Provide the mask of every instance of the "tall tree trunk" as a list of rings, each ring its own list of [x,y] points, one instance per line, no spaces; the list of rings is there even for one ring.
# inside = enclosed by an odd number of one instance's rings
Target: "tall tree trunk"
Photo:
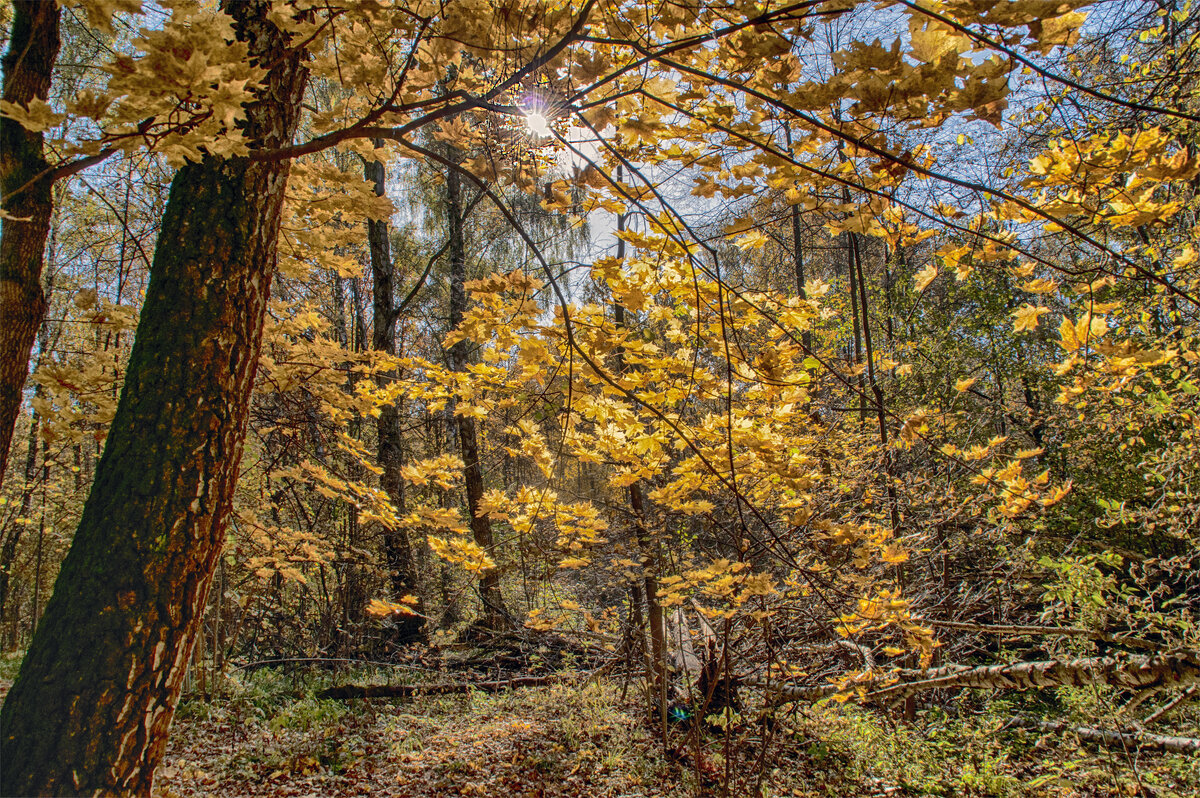
[[[853,326],[853,361],[856,367],[863,364],[863,344],[859,313],[859,278],[858,273],[861,260],[858,238],[854,232],[846,231],[846,249],[847,269],[849,277],[849,295]],[[863,375],[860,371],[857,377],[859,405],[859,426],[865,424],[867,411],[866,382]],[[848,186],[842,185],[841,192],[843,203],[849,208],[852,199]],[[839,162],[843,164],[847,162],[844,142],[839,141],[837,147]],[[840,119],[840,115],[835,109],[835,118]]]
[[[793,251],[793,266],[798,298],[807,301],[802,236],[802,225],[800,209],[798,205],[791,205],[791,220]],[[805,330],[802,334],[802,343],[806,355],[811,354],[812,344],[812,334],[810,330]],[[792,146],[792,138],[789,125],[785,123],[784,128],[786,144],[790,154]]]
[[[641,616],[640,603],[645,600],[651,648],[645,652],[641,629],[637,633],[642,640],[643,653],[646,661],[648,686],[652,697],[651,708],[654,719],[662,728],[664,735],[667,719],[667,686],[665,624],[657,588],[658,557],[647,528],[643,493],[640,480],[629,485],[628,492],[631,511],[634,519],[634,538],[641,556],[643,576],[640,583],[635,580],[631,592],[631,599],[637,606],[636,618]],[[613,303],[614,321],[618,332],[626,328],[625,308],[620,303]],[[626,372],[625,352],[622,346],[615,351],[615,364],[619,376]],[[622,261],[625,256],[625,241],[623,237],[617,237],[617,258]],[[617,232],[624,232],[627,218],[624,213],[617,216]],[[622,172],[618,166],[617,180],[622,180]]]
[[[861,250],[855,245],[853,266],[856,273],[859,296],[857,301],[861,308],[862,327],[868,379],[874,401],[881,449],[883,454],[885,475],[887,481],[886,492],[888,498],[890,523],[893,534],[898,531],[900,523],[897,498],[895,490],[895,476],[887,426],[883,392],[875,374],[874,355],[871,333],[865,277],[862,267]],[[903,573],[903,567],[898,564],[897,571],[899,575]]]
[[[367,622],[365,610],[368,601],[366,565],[357,554],[363,546],[359,509],[354,503],[346,503],[343,508],[346,514],[343,526],[344,536],[341,542],[345,555],[335,571],[338,578],[336,593],[340,605],[337,611],[340,622],[331,627],[330,646],[344,656],[353,656],[362,652]],[[350,288],[352,337],[350,343],[352,352],[361,352],[367,348],[363,307],[359,279],[353,277],[349,282]],[[356,457],[349,456],[344,459],[345,472],[350,481],[364,478],[364,469]],[[350,361],[343,363],[347,375],[344,390],[349,395],[354,395],[360,377]],[[346,425],[347,434],[354,439],[361,439],[363,431],[363,417],[355,411]]]
[[[164,214],[146,296],[122,394],[95,481],[51,599],[0,716],[0,792],[10,795],[150,792],[223,543],[246,426],[247,411],[259,353],[289,163],[206,158],[177,172]],[[286,146],[295,129],[307,74],[283,33],[268,18],[269,0],[228,2],[238,40],[248,43],[251,58],[269,70],[257,100],[247,107],[246,137],[255,147]]]
[[[856,367],[863,364],[863,346],[859,312],[857,264],[859,255],[856,235],[852,232],[847,232],[847,268],[849,276],[849,292],[852,315],[853,341],[853,361]],[[862,372],[857,375],[859,407],[859,419],[860,425],[865,423],[867,410],[866,385]]]
[[[483,479],[475,419],[470,416],[457,416],[457,427],[461,456],[464,463],[464,478],[471,529],[475,543],[489,553],[493,553],[494,542],[490,518],[479,514],[483,493]],[[456,170],[450,169],[447,174],[447,209],[449,222],[448,251],[451,275],[450,298],[450,327],[457,328],[462,322],[466,309],[465,276],[466,266],[463,205],[460,176]],[[486,572],[480,577],[478,586],[483,607],[483,624],[490,629],[500,629],[508,626],[508,617],[501,594],[498,568]],[[456,372],[464,371],[468,362],[470,342],[464,339],[457,342],[449,349],[450,368]]]
[[[5,618],[12,568],[15,562],[18,545],[27,525],[26,521],[32,508],[32,502],[37,476],[37,458],[39,438],[38,433],[40,420],[35,411],[31,419],[26,461],[24,465],[24,481],[19,510],[14,518],[14,521],[6,531],[0,544],[0,619]]]
[[[51,180],[37,177],[46,170],[42,133],[28,131],[12,119],[0,116],[0,192],[4,214],[0,226],[0,316],[4,321],[0,326],[0,485],[2,482],[28,371],[28,362],[35,337],[47,309],[41,281],[44,249],[52,213]],[[25,107],[34,99],[46,101],[60,44],[58,3],[39,0],[14,0],[10,43],[3,59],[3,100]]]
[[[366,223],[373,283],[373,325],[372,348],[390,355],[397,355],[395,291],[395,271],[391,256],[387,220],[369,218]],[[403,462],[402,441],[399,410],[394,402],[381,406],[377,424],[377,461],[381,469],[380,484],[396,508],[399,515],[404,513],[404,485],[400,473]],[[413,548],[406,529],[400,527],[385,531],[384,545],[393,595],[397,601],[407,595],[421,596]],[[382,197],[386,192],[386,170],[381,161],[366,161],[364,165],[365,178],[373,183],[376,195]],[[399,642],[407,642],[420,637],[423,621],[418,615],[397,620],[397,638]],[[376,381],[380,387],[386,386],[397,374],[389,371],[381,374]],[[382,141],[376,141],[376,146],[382,146]]]

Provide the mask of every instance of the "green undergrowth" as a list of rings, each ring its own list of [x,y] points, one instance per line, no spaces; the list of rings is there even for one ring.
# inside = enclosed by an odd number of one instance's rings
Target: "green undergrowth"
[[[1049,734],[1009,727],[1009,720],[1032,704],[1043,704],[1041,698],[1021,696],[1018,700],[995,700],[982,705],[932,707],[919,711],[911,723],[892,715],[851,705],[826,704],[796,709],[788,724],[788,739],[779,745],[791,748],[807,773],[798,787],[800,795],[857,795],[868,789],[880,794],[947,796],[1057,796],[1148,795],[1178,798],[1200,794],[1200,757],[1104,749],[1080,742],[1069,733]],[[1077,717],[1079,725],[1097,725]]]
[[[494,794],[695,796],[694,779],[670,759],[619,684],[559,685],[494,694],[476,692],[407,700],[331,701],[315,697],[322,689],[336,683],[385,683],[397,676],[376,671],[290,675],[261,671],[225,681],[223,696],[207,702],[191,696],[181,703],[157,792],[164,797],[202,794],[269,795],[286,783],[303,782],[320,794],[353,794],[360,788],[381,795],[489,795]],[[214,744],[232,734],[234,742]]]
[[[1005,727],[1014,714],[1093,709],[1077,696],[1016,696],[986,703],[973,699],[920,710],[910,723],[891,713],[832,703],[783,707],[765,723],[759,707],[745,706],[726,736],[712,727],[697,735],[675,724],[665,745],[637,705],[638,691],[616,680],[590,684],[560,684],[495,694],[470,693],[417,699],[338,702],[316,698],[318,691],[337,682],[382,683],[402,676],[378,671],[291,674],[261,671],[226,680],[221,697],[206,702],[191,696],[181,704],[156,792],[161,796],[290,794],[432,796],[450,795],[635,796],[890,796],[1067,796],[1150,795],[1175,798],[1200,794],[1200,758],[1098,749],[1067,734],[1044,734]],[[1194,723],[1194,707],[1173,718],[1173,727]]]
[[[0,653],[0,680],[9,683],[15,679],[19,671],[24,652],[22,651],[12,651],[8,652]]]

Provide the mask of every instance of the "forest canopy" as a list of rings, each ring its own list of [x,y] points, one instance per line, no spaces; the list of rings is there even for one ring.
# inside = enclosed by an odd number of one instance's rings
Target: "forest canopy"
[[[0,143],[0,644],[20,665],[0,712],[2,794],[150,794],[180,700],[220,702],[268,669],[344,669],[315,701],[338,702],[587,684],[610,688],[698,793],[775,794],[797,752],[824,751],[797,731],[810,708],[859,723],[927,724],[992,696],[1007,709],[994,731],[1030,730],[1124,751],[1129,767],[1100,788],[1186,795],[1200,775],[1171,758],[1199,753],[1200,458],[1197,453],[1199,12],[1174,0],[843,0],[632,3],[601,0],[15,0],[0,7],[4,51]],[[1140,773],[1132,755],[1161,755]]]

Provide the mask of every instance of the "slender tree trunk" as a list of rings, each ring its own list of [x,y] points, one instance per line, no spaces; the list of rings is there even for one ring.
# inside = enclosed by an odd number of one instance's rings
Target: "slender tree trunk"
[[[41,608],[43,559],[46,524],[47,483],[49,467],[45,464],[47,460],[46,445],[43,441],[43,475],[41,487],[41,494],[38,533],[35,546],[33,591],[32,592],[32,604],[29,622],[29,638],[32,639],[41,618]]]
[[[356,553],[362,550],[362,532],[359,509],[355,504],[345,504],[342,545],[345,555],[333,572],[337,576],[334,593],[338,606],[327,615],[331,619],[341,619],[329,625],[328,647],[349,656],[362,652],[367,619],[365,612],[367,601],[367,584],[366,565]],[[350,310],[348,340],[350,351],[358,353],[367,350],[364,308],[359,279],[350,278]],[[353,481],[363,478],[363,468],[356,458],[349,456],[343,458],[347,477]],[[362,439],[363,417],[355,411],[346,427],[349,437]],[[348,361],[343,364],[347,374],[344,390],[349,395],[353,395],[360,377]],[[314,521],[307,521],[311,531]]]
[[[859,367],[863,361],[863,345],[860,325],[858,292],[860,256],[858,238],[854,232],[846,231],[846,258],[849,277],[849,294],[853,326],[853,363]],[[861,372],[857,376],[859,401],[859,425],[865,424],[867,411],[866,382]],[[851,204],[851,195],[848,186],[843,185],[841,191],[843,202],[847,207]],[[839,142],[838,147],[839,162],[844,164],[847,160],[844,151],[844,142]],[[835,111],[835,118],[840,119],[840,115]]]
[[[852,313],[853,333],[853,361],[857,367],[863,364],[863,348],[858,296],[859,277],[857,273],[858,249],[857,238],[853,232],[847,234],[847,268],[849,276],[849,294]],[[866,422],[867,403],[866,396],[866,383],[861,372],[857,375],[859,406],[859,419],[860,425]]]
[[[223,620],[225,601],[228,588],[228,574],[225,560],[221,558],[219,562],[218,590],[214,606],[213,631],[213,675],[212,679],[214,696],[221,697],[224,674],[225,636],[226,629]]]
[[[349,657],[361,652],[365,628],[365,608],[367,603],[365,566],[355,552],[361,551],[359,511],[354,504],[345,504],[345,517],[341,526],[343,536],[340,542],[344,555],[334,569],[336,580],[334,595],[338,606],[321,608],[324,648]],[[348,320],[345,311],[346,300],[343,279],[335,274],[334,291],[338,305],[338,339],[348,351],[359,352],[367,347],[361,333],[359,279],[349,279],[351,312]],[[350,361],[342,361],[347,376],[343,388],[347,395],[353,395],[360,377]],[[348,479],[356,480],[362,478],[363,466],[353,457],[342,458]],[[363,420],[361,415],[355,412],[347,425],[347,434],[356,439],[361,439]]]
[[[667,654],[664,615],[658,597],[657,577],[658,569],[658,558],[654,543],[650,538],[646,525],[646,513],[640,484],[636,483],[629,490],[631,509],[635,519],[635,533],[642,559],[643,578],[642,590],[646,603],[651,645],[650,649],[652,685],[654,696],[653,712],[665,735],[667,715]]]
[[[222,545],[245,433],[248,404],[258,358],[289,163],[208,157],[177,172],[162,223],[148,288],[119,406],[71,549],[63,563],[54,592],[0,716],[0,792],[7,795],[150,794]],[[258,100],[247,107],[246,135],[252,146],[279,147],[291,141],[306,80],[300,53],[288,49],[286,36],[268,20],[268,0],[228,2],[238,40],[248,43],[251,58],[269,70]]]
[[[28,131],[12,119],[0,116],[0,192],[4,217],[0,223],[0,317],[4,320],[0,327],[0,485],[2,482],[27,376],[29,359],[34,340],[46,312],[46,300],[41,282],[44,249],[52,213],[51,180],[37,177],[46,170],[42,133]],[[46,100],[59,47],[59,4],[40,0],[14,0],[10,43],[3,59],[3,100],[25,107],[34,99]]]
[[[38,434],[40,420],[36,412],[32,414],[26,460],[24,467],[24,483],[21,496],[20,509],[14,518],[14,522],[6,532],[0,545],[0,619],[2,619],[7,605],[12,568],[15,562],[17,549],[26,526],[25,520],[29,518],[37,475]]]
[[[640,604],[645,601],[649,628],[650,648],[646,653],[642,633],[638,631],[647,664],[647,679],[652,696],[651,709],[665,736],[667,706],[666,693],[667,683],[665,625],[657,588],[658,558],[646,526],[646,517],[642,487],[639,480],[628,487],[630,506],[634,519],[634,538],[641,556],[643,576],[640,584],[635,581],[631,591],[631,600],[638,605],[637,618],[641,617]],[[618,331],[626,328],[625,309],[620,303],[614,303],[614,321]],[[626,367],[623,346],[615,351],[615,362],[618,375],[624,374]],[[617,237],[617,258],[623,260],[625,256],[625,239]],[[625,231],[626,215],[620,214],[617,219],[617,232]],[[618,182],[623,178],[618,166]]]
[[[456,418],[461,457],[464,462],[464,478],[470,523],[475,543],[492,555],[494,542],[490,518],[479,514],[483,493],[483,477],[475,418],[463,415]],[[466,268],[463,203],[461,193],[461,180],[456,170],[450,169],[447,173],[447,208],[449,220],[449,242],[448,251],[451,275],[450,306],[450,327],[457,328],[462,322],[466,309],[465,274]],[[509,623],[500,587],[498,568],[483,573],[479,580],[479,590],[483,608],[484,625],[492,630],[506,628]],[[468,362],[470,342],[464,339],[457,342],[449,349],[450,368],[456,372],[464,371]]]
[[[798,205],[791,205],[791,219],[793,250],[793,265],[798,297],[803,300],[807,300],[804,256],[802,238],[802,232],[801,213]],[[812,332],[806,329],[802,334],[802,343],[806,354],[811,354],[812,340]],[[785,123],[784,129],[786,142],[789,153],[791,152],[792,140],[789,124]]]
[[[885,303],[885,332],[886,342],[889,348],[894,348],[895,344],[894,325],[893,315],[894,311],[894,304],[892,295],[893,279],[891,268],[891,256],[885,243],[883,266],[884,274],[883,291]],[[895,254],[899,262],[903,262],[903,250],[897,246]]]
[[[373,327],[372,348],[390,355],[397,355],[394,265],[391,258],[387,220],[368,219],[366,223],[373,283]],[[381,469],[380,484],[396,508],[399,516],[404,513],[404,485],[400,473],[403,462],[402,440],[399,410],[394,402],[381,406],[377,424],[377,461]],[[398,600],[407,595],[421,596],[413,548],[407,532],[403,527],[385,531],[384,544],[393,596]],[[397,620],[397,639],[402,643],[420,637],[423,621],[418,615]],[[377,196],[385,196],[386,176],[384,164],[378,161],[364,162],[365,178],[372,182]],[[377,384],[384,388],[397,374],[389,371],[377,377]],[[376,141],[376,146],[382,146],[382,141]]]
[[[861,308],[862,327],[868,378],[875,406],[881,448],[883,453],[891,529],[894,534],[897,530],[900,524],[897,498],[895,490],[895,477],[887,427],[883,393],[876,376],[874,365],[874,356],[869,319],[866,287],[860,252],[857,246],[854,246],[854,268],[856,272],[859,295],[858,302]],[[902,568],[898,567],[898,572],[902,572]]]

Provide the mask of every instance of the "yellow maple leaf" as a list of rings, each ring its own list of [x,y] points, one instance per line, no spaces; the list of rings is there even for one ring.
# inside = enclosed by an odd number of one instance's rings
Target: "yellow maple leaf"
[[[368,614],[380,618],[417,615],[417,613],[405,604],[416,604],[416,598],[412,596],[405,596],[400,603],[377,599],[371,599],[364,611]]]
[[[1014,330],[1018,332],[1034,330],[1038,325],[1040,316],[1050,312],[1049,308],[1037,306],[1026,303],[1023,306],[1010,314],[1015,317],[1014,326]]]
[[[738,248],[744,251],[750,249],[762,249],[768,241],[768,237],[760,231],[754,231],[742,236],[737,239],[736,244]]]
[[[930,264],[914,275],[915,284],[914,288],[918,292],[924,291],[938,275],[938,270],[934,265]]]
[[[1039,278],[1027,282],[1021,286],[1022,290],[1030,293],[1039,294],[1044,294],[1053,292],[1057,287],[1058,283],[1050,279]]]
[[[65,119],[65,115],[54,112],[52,107],[45,101],[34,96],[25,107],[6,100],[0,100],[0,116],[11,118],[27,130],[34,132],[41,132],[60,123]]]

